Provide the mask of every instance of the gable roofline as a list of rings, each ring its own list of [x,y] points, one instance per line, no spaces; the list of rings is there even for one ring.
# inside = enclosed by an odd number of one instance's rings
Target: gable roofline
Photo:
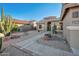
[[[70,3],[68,4],[65,5],[67,6],[63,6],[61,11],[61,15],[60,19],[62,22],[64,18],[68,12],[70,8],[72,8],[79,7],[79,3],[71,3],[73,4]]]

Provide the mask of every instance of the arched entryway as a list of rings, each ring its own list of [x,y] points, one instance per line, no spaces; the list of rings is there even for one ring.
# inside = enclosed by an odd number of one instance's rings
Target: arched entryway
[[[47,31],[51,31],[51,22],[47,22]]]

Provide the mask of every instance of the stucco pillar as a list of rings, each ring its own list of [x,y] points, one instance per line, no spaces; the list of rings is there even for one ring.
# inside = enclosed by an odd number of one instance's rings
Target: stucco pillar
[[[53,30],[54,22],[51,22],[51,31],[51,35],[53,35],[53,31],[52,30]]]
[[[45,26],[43,27],[45,27],[45,31],[47,31],[47,22],[45,22]]]

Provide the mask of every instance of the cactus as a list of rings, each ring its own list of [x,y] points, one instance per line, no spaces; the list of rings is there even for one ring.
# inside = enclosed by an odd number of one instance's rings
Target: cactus
[[[13,17],[9,16],[6,18],[5,24],[6,28],[5,26],[6,31],[5,29],[6,32],[6,35],[10,35],[12,27],[12,18]]]
[[[2,6],[2,10],[1,14],[2,12],[1,19],[1,23],[0,23],[2,30],[2,31],[5,35],[5,17],[4,12],[4,8]]]
[[[5,35],[7,35],[7,34],[10,35],[11,29],[12,29],[12,17],[11,16],[8,16],[7,19],[4,14],[4,8],[3,7],[1,12],[2,14],[1,14],[1,22],[0,22],[0,33],[3,33],[5,37]],[[2,45],[2,38],[0,37],[0,50]],[[1,36],[1,35],[0,35]]]
[[[1,17],[0,28],[0,34],[1,32],[0,36],[1,36],[2,33],[5,34],[5,28],[4,30],[5,21],[4,10],[4,8],[3,7],[1,13],[2,13]],[[0,46],[0,51],[1,49],[3,41],[2,43],[2,37],[0,37]]]
[[[10,15],[9,18],[7,20],[7,31],[5,32],[10,32],[11,30],[12,23]]]
[[[2,12],[1,19],[2,25],[5,25],[5,17],[4,12],[4,8],[2,6],[2,10],[1,14]]]
[[[13,17],[9,16],[10,17],[9,22],[9,32],[11,32],[12,28],[12,18]]]
[[[2,6],[2,10],[1,14],[2,12],[1,18],[1,22],[4,34],[10,33],[12,28],[12,17],[11,16],[5,17],[4,12],[4,8]]]

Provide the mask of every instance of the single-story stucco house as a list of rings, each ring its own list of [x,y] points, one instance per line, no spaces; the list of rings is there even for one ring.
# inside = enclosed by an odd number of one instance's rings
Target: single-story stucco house
[[[52,31],[52,27],[55,25],[56,25],[58,29],[59,25],[61,28],[60,24],[60,20],[57,19],[56,16],[51,16],[47,17],[43,18],[44,19],[38,22],[37,30],[46,31]]]

